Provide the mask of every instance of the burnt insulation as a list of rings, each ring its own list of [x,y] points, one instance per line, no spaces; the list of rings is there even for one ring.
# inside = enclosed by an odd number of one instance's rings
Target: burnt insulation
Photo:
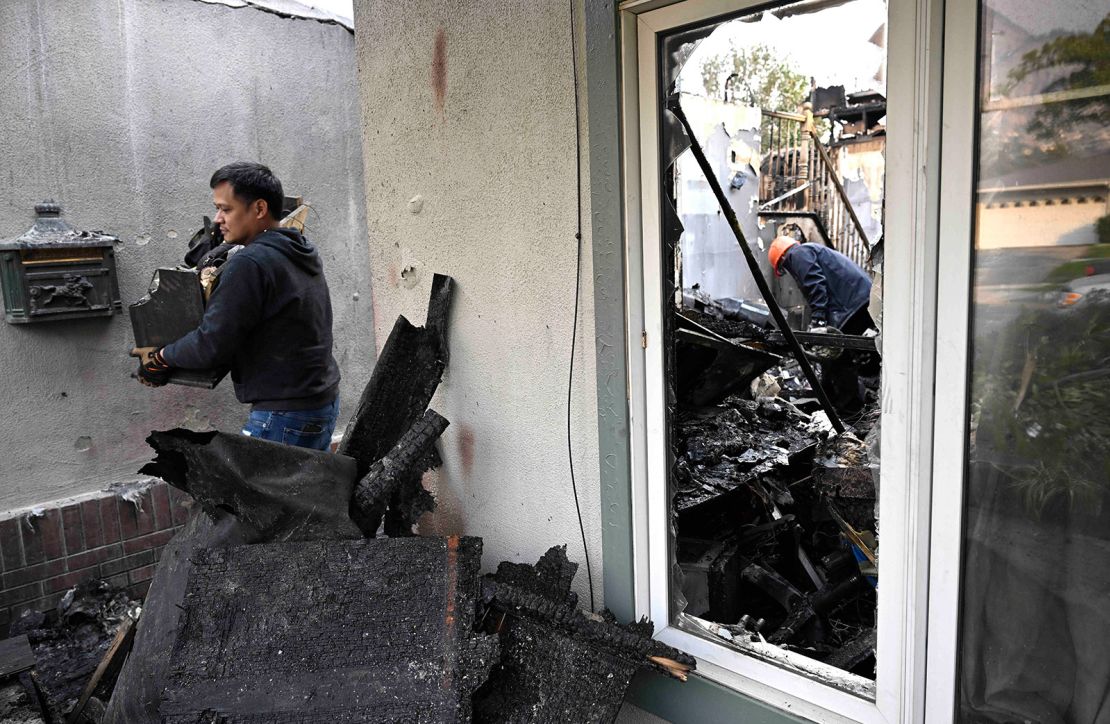
[[[349,457],[238,435],[216,432],[200,433],[179,429],[152,432],[147,441],[157,452],[155,459],[140,469],[141,473],[157,476],[191,495],[209,515],[216,517],[225,512],[234,514],[251,540],[305,540],[325,537],[338,538],[357,538],[361,535],[348,516],[348,507],[356,478],[356,462]]]

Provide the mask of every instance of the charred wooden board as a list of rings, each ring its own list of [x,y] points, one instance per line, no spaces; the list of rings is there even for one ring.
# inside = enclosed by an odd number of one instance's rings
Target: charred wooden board
[[[33,668],[35,664],[35,659],[30,647],[27,635],[25,634],[0,641],[0,677],[6,677]]]
[[[434,722],[469,721],[472,691],[483,682],[496,653],[496,638],[472,633],[478,589],[481,540],[476,538],[419,538],[263,544],[200,550],[195,556],[178,635],[171,658],[171,673],[161,713],[166,724],[262,722]]]
[[[502,561],[495,574],[484,578],[484,597],[492,603],[491,617],[499,622],[500,662],[492,669],[489,680],[474,696],[474,722],[610,722],[615,719],[633,675],[641,669],[650,668],[684,680],[687,672],[695,667],[694,659],[652,638],[653,626],[648,620],[620,625],[611,613],[587,614],[577,608],[577,597],[570,587],[578,565],[568,561],[564,547],[553,547],[533,566]]]
[[[782,359],[777,355],[729,340],[685,317],[679,317],[675,334],[677,375],[676,389],[680,403],[698,406],[714,404],[731,392],[747,388],[754,379]]]
[[[150,347],[161,348],[179,339],[199,327],[204,314],[205,302],[197,270],[161,268],[155,271],[147,294],[129,307],[136,348]],[[174,369],[169,378],[170,383],[210,389],[214,388],[227,373],[228,369],[212,370],[198,370]]]
[[[379,356],[356,411],[346,429],[338,452],[357,459],[360,477],[369,473],[372,465],[386,455],[425,412],[441,379],[449,358],[447,331],[454,279],[437,273],[433,278],[425,327],[416,327],[401,315],[397,320]],[[399,482],[391,496],[385,518],[385,533],[390,536],[411,535],[413,523],[420,514],[433,509],[435,500],[421,486],[421,475],[425,471],[440,464],[438,454],[432,446],[420,465],[410,468],[409,474]],[[351,516],[366,536],[374,536],[382,519],[380,511],[362,511],[356,502],[351,505]]]
[[[356,486],[352,504],[365,519],[379,520],[384,513],[390,501],[394,500],[399,488],[407,482],[420,476],[426,468],[426,460],[434,451],[434,444],[448,425],[448,421],[429,408],[401,438],[389,453],[372,465],[370,471]],[[423,510],[430,508],[434,501],[426,502],[416,499],[407,511],[398,511],[411,528]],[[420,486],[419,492],[431,499],[431,495]]]
[[[876,338],[856,335],[829,333],[799,332],[795,330],[794,335],[799,342],[806,345],[871,352],[876,352]],[[769,343],[785,347],[786,341],[782,333],[777,331],[766,334],[766,338]]]

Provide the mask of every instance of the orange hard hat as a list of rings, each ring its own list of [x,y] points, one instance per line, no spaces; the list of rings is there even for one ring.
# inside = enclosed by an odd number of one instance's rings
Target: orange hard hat
[[[770,247],[768,254],[770,262],[774,271],[777,276],[782,276],[783,274],[779,267],[780,262],[788,249],[800,242],[787,236],[778,236],[773,241]]]

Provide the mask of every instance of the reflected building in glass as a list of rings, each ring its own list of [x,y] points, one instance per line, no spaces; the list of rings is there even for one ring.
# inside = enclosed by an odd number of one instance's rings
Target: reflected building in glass
[[[990,0],[981,6],[978,174],[973,261],[971,372],[960,653],[960,720],[970,722],[1110,722],[1110,413],[1110,219],[1106,196],[1110,182],[1110,17],[1105,3],[1077,0],[1043,4],[1006,0]]]

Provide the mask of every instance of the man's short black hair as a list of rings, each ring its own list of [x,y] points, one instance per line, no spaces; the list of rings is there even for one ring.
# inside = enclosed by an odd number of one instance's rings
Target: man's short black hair
[[[284,197],[282,184],[269,168],[261,164],[252,162],[236,161],[220,168],[211,176],[210,187],[214,188],[221,183],[225,182],[229,183],[235,196],[248,205],[261,198],[267,202],[270,216],[275,220],[280,220],[282,212]]]

